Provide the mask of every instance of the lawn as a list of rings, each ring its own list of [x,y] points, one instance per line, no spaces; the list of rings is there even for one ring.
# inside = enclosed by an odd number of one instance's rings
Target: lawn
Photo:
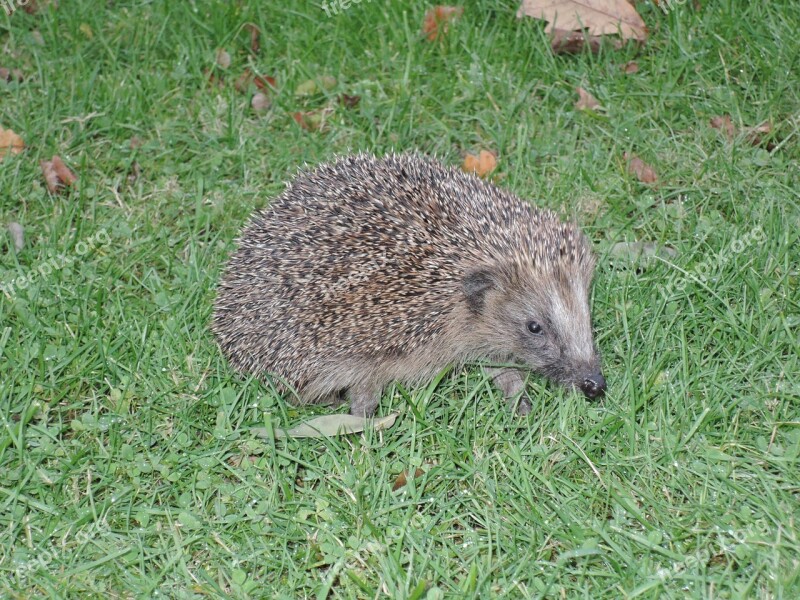
[[[651,34],[646,44],[571,56],[553,55],[539,23],[515,18],[516,0],[473,0],[441,39],[430,43],[421,33],[426,4],[363,0],[329,17],[319,3],[303,0],[59,2],[39,1],[40,11],[0,14],[0,67],[22,70],[24,81],[0,82],[0,126],[22,136],[26,149],[0,162],[0,597],[113,598],[800,598],[800,184],[800,13],[794,0],[638,3]],[[277,440],[254,436],[251,427],[294,425],[333,409],[293,407],[271,389],[231,372],[208,330],[217,279],[250,212],[268,204],[298,169],[355,150],[382,152],[418,150],[459,166],[465,153],[486,149],[498,154],[497,183],[581,223],[600,255],[591,304],[609,392],[600,403],[530,377],[531,415],[514,417],[479,367],[452,369],[424,388],[389,387],[377,414],[400,413],[391,430],[330,438]],[[56,195],[47,191],[39,162],[58,154],[80,179]],[[234,86],[245,68],[276,81],[266,111],[250,106],[257,86]],[[615,244],[636,240],[674,249],[658,258],[636,260],[613,251]],[[646,185],[628,171],[625,152],[653,166],[659,180]],[[576,110],[578,85],[597,97],[602,110]],[[296,112],[324,115],[324,128],[296,123]],[[727,114],[735,130],[730,138],[709,121]],[[755,143],[745,129],[765,122],[773,129]],[[24,229],[24,246],[16,252],[9,222]],[[253,52],[248,22],[260,28],[260,48]],[[400,473],[420,474],[394,490]]]

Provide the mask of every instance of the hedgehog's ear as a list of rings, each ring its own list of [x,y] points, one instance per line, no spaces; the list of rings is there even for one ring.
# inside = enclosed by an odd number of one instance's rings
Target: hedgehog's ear
[[[480,313],[484,307],[486,294],[490,290],[498,286],[498,280],[497,273],[492,269],[488,267],[479,267],[466,273],[462,283],[467,305],[470,310],[476,313]]]

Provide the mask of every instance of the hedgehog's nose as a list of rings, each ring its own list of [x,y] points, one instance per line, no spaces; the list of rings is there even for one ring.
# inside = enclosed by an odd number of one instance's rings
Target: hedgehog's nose
[[[583,382],[580,387],[587,398],[592,399],[598,398],[604,395],[606,388],[606,381],[601,373],[597,373],[587,377]]]

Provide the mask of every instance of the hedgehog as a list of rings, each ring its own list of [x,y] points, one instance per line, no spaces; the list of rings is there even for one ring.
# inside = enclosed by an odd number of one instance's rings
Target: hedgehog
[[[280,386],[297,403],[337,404],[349,400],[351,415],[373,416],[384,388],[393,381],[417,386],[449,366],[483,362],[495,384],[518,414],[527,414],[532,406],[525,390],[528,370],[567,387],[579,389],[591,400],[602,396],[607,388],[593,336],[588,298],[596,260],[589,241],[576,225],[482,179],[418,154],[392,154],[382,157],[362,154],[343,157],[299,174],[267,209],[255,213],[244,229],[219,283],[211,327],[220,347],[234,369]]]

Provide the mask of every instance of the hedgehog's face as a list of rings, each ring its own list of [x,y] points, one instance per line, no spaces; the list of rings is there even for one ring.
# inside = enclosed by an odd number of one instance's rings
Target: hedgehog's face
[[[519,270],[505,272],[491,268],[482,268],[468,274],[463,283],[469,309],[480,319],[480,344],[499,357],[506,356],[563,385],[578,388],[591,400],[603,395],[607,385],[601,373],[599,356],[593,339],[588,298],[593,268],[593,260],[577,269],[575,264],[555,267],[545,274],[526,269],[521,276]]]

